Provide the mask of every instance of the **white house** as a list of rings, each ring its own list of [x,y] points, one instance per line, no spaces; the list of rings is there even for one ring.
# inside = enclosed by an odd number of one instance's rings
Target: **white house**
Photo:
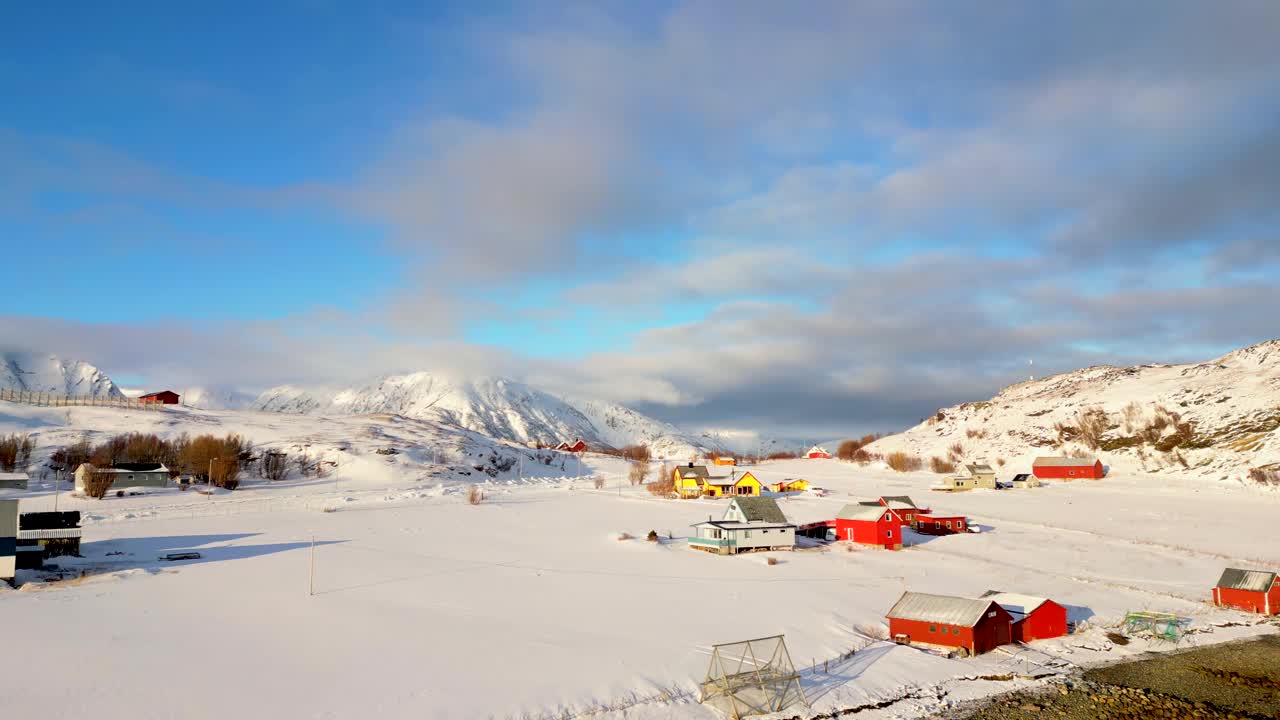
[[[722,520],[709,520],[693,525],[694,533],[689,539],[689,547],[724,555],[756,550],[792,550],[795,545],[795,525],[789,523],[773,498],[749,497],[736,497],[731,500]]]
[[[0,489],[24,490],[28,489],[29,478],[27,474],[20,472],[0,472]]]

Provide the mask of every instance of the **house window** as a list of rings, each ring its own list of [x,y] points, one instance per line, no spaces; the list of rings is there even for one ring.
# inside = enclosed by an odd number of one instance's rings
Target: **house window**
[[[952,628],[952,634],[954,635],[958,635],[961,633],[960,632],[959,628]]]
[[[890,530],[886,530],[886,538],[891,538],[892,536],[892,531]]]
[[[1075,471],[1073,470],[1069,470],[1069,474],[1070,476],[1074,476],[1075,475]]]
[[[931,632],[937,632],[937,626],[935,625],[930,625],[929,630]]]
[[[957,521],[957,529],[963,529],[964,527],[964,521]]]
[[[946,521],[946,526],[949,530],[952,526],[952,522],[950,521]]]
[[[744,538],[750,538],[751,536],[751,531],[747,530],[743,533]]]

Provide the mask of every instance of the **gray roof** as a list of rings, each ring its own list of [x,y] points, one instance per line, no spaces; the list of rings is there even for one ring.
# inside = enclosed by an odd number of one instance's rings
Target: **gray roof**
[[[683,465],[676,468],[682,477],[697,477],[705,480],[708,476],[708,471],[706,466],[702,465],[696,465],[692,467]]]
[[[911,498],[910,496],[882,496],[880,499],[888,503],[898,502],[904,504],[913,508],[917,508],[917,506]]]
[[[743,530],[784,528],[794,528],[795,525],[785,522],[742,522],[723,520],[709,520],[695,523],[690,527],[711,526],[727,530]]]
[[[1050,600],[1046,598],[1015,593],[1011,593],[995,590],[989,590],[982,595],[982,599],[988,599],[993,600],[1013,616],[1015,621],[1019,621]]]
[[[1273,572],[1230,568],[1225,568],[1216,587],[1259,592],[1268,592],[1277,580],[1277,574]]]
[[[1091,466],[1095,465],[1098,461],[1094,458],[1043,457],[1038,457],[1033,461],[1033,466],[1056,467],[1068,467]]]
[[[905,592],[889,612],[886,617],[969,627],[976,626],[991,606],[998,604],[992,599],[972,599],[959,597],[910,592]]]
[[[890,513],[896,514],[892,509],[882,506],[877,503],[865,505],[859,503],[846,505],[836,516],[838,519],[876,521],[885,514]]]
[[[736,497],[732,502],[737,504],[747,521],[760,521],[780,523],[786,523],[787,519],[775,500],[771,498],[755,497]]]
[[[993,474],[995,471],[989,464],[968,464],[964,467],[972,474]]]

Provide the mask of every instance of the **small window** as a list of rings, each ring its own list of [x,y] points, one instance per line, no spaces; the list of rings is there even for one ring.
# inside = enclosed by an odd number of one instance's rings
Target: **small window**
[[[929,630],[931,632],[937,632],[937,626],[935,625],[930,625]]]
[[[963,529],[964,527],[964,521],[960,520],[962,521],[957,521],[957,529]]]
[[[961,633],[960,632],[959,628],[953,628],[952,630],[952,634],[954,635],[958,635]]]
[[[946,521],[946,526],[949,530],[952,526],[952,521]]]
[[[992,611],[987,614],[987,618],[992,618],[996,617],[997,613],[994,611]]]

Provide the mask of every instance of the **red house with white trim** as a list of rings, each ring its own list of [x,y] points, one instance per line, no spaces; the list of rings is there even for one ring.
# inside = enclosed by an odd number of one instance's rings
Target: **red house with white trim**
[[[969,524],[965,516],[958,516],[926,514],[918,517],[915,524],[914,529],[921,534],[936,535],[947,535],[968,532]]]
[[[905,592],[887,615],[890,635],[895,642],[964,649],[970,655],[982,654],[1011,641],[1011,616],[1000,604],[988,598],[978,599],[910,592]]]
[[[1033,462],[1032,471],[1035,477],[1041,479],[1060,479],[1064,480],[1085,479],[1102,479],[1105,473],[1103,465],[1100,460],[1092,458],[1039,457]]]
[[[180,400],[180,396],[175,392],[167,390],[144,394],[138,397],[138,402],[145,404],[179,404]]]
[[[836,536],[838,540],[882,547],[889,550],[899,550],[902,546],[902,519],[893,509],[875,504],[851,504],[845,506],[837,515],[835,519]]]
[[[815,445],[807,451],[806,457],[809,459],[831,459],[832,455],[828,451],[821,447]]]
[[[574,443],[562,442],[556,446],[556,450],[576,453],[579,452],[585,452],[588,448],[587,444],[582,439],[576,439]]]
[[[1066,635],[1068,630],[1068,614],[1066,608],[1049,599],[1013,593],[1009,593],[991,590],[986,592],[981,599],[992,599],[1011,615],[1011,642],[1023,642],[1060,637]]]
[[[916,524],[917,515],[926,515],[932,512],[929,508],[918,508],[910,496],[881,496],[877,501],[859,503],[865,505],[879,505],[893,510],[900,516],[903,527],[914,528]]]
[[[1275,572],[1230,568],[1226,568],[1213,590],[1213,599],[1216,606],[1225,606],[1265,615],[1273,615],[1280,614],[1280,580]]]

